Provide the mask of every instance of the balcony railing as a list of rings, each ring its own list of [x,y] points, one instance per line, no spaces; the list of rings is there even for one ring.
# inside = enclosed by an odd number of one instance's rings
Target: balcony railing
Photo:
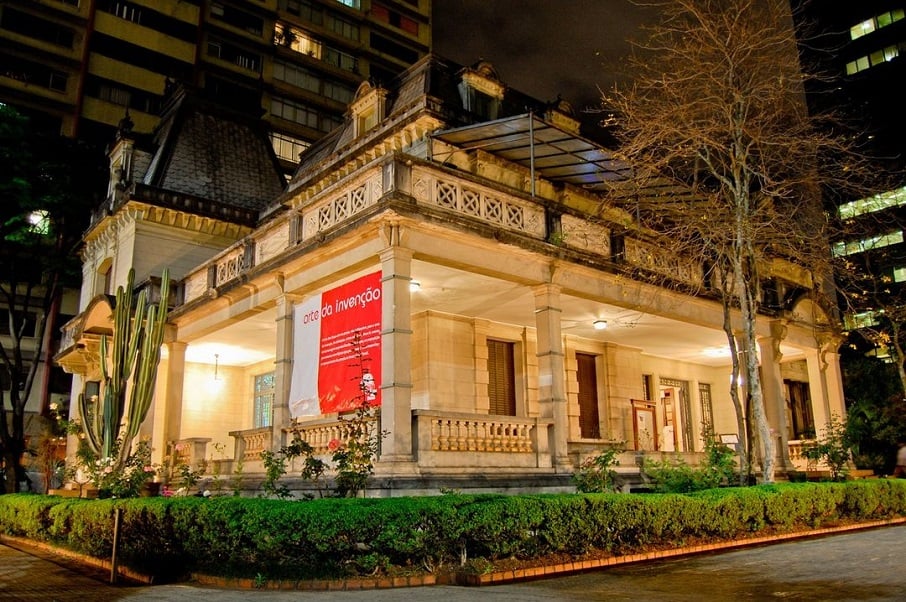
[[[539,202],[521,197],[508,195],[495,189],[446,175],[419,165],[409,167],[392,159],[370,169],[325,184],[323,189],[304,199],[296,211],[290,211],[232,246],[185,276],[182,289],[185,303],[203,297],[209,290],[237,279],[254,267],[278,256],[292,246],[316,239],[328,231],[356,219],[379,202],[398,185],[419,203],[540,241],[548,241],[550,217],[546,208],[550,201]],[[562,247],[596,255],[603,260],[638,268],[693,285],[702,285],[704,271],[700,262],[684,257],[677,257],[668,250],[649,242],[623,236],[620,257],[615,257],[611,239],[612,231],[606,222],[565,213],[559,216],[560,236],[556,243]],[[402,170],[411,170],[411,178],[392,176]]]

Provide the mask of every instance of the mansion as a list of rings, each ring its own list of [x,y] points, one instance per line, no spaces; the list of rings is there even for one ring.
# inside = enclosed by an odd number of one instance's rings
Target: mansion
[[[73,396],[97,389],[100,337],[111,332],[111,296],[132,270],[154,296],[165,268],[173,280],[169,327],[152,407],[142,429],[159,462],[176,443],[194,459],[213,460],[225,476],[240,467],[250,481],[263,474],[261,451],[278,449],[299,434],[324,456],[342,432],[342,418],[364,394],[379,411],[380,451],[367,496],[435,493],[446,487],[464,491],[564,491],[581,460],[611,446],[625,449],[619,470],[632,472],[640,454],[678,454],[697,462],[708,436],[734,442],[738,423],[730,395],[731,365],[720,300],[710,287],[701,258],[676,255],[632,214],[607,200],[609,187],[631,177],[630,168],[583,134],[567,102],[543,103],[510,89],[486,61],[466,68],[430,54],[385,86],[362,83],[341,126],[304,152],[295,175],[286,183],[261,124],[176,89],[152,138],[142,139],[124,124],[112,146],[109,194],[85,233],[80,314],[65,326],[63,345],[55,360],[74,376]],[[764,271],[776,300],[758,316],[757,330],[766,407],[777,449],[778,475],[801,464],[796,445],[845,412],[836,345],[828,312],[810,300],[810,279],[796,266],[779,261]]]

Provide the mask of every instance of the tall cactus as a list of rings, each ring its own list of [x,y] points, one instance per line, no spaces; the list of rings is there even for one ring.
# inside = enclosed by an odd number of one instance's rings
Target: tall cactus
[[[114,328],[112,344],[108,344],[108,336],[102,336],[100,346],[101,389],[98,401],[92,408],[83,393],[79,399],[81,417],[87,442],[99,459],[110,458],[114,470],[122,468],[129,455],[131,444],[147,415],[153,396],[167,315],[167,306],[170,284],[168,270],[163,270],[160,299],[157,304],[147,304],[147,290],[142,290],[136,298],[134,291],[134,269],[129,270],[126,288],[118,287],[114,312]]]

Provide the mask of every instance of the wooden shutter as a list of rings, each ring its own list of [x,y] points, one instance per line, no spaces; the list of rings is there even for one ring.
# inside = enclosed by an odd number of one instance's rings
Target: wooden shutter
[[[488,368],[489,378],[488,389],[490,414],[515,416],[515,381],[514,358],[514,343],[488,339]]]
[[[598,406],[596,366],[595,356],[586,354],[576,353],[577,369],[580,434],[582,438],[600,438],[600,426]]]

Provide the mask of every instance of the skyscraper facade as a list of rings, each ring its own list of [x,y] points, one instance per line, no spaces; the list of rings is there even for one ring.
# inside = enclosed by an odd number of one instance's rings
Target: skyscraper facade
[[[857,3],[793,2],[799,9],[797,13],[804,60],[821,75],[808,91],[807,97],[812,111],[834,111],[852,126],[859,151],[872,163],[875,172],[886,176],[863,193],[838,196],[830,207],[845,226],[843,235],[833,244],[832,253],[851,267],[850,274],[859,274],[851,282],[840,282],[849,293],[844,308],[845,327],[852,332],[862,332],[876,345],[880,339],[871,334],[883,332],[890,320],[900,320],[894,313],[902,304],[906,280],[906,245],[903,240],[906,214],[906,124],[902,118],[903,102],[898,92],[900,84],[906,77],[906,8],[903,3],[892,0],[870,0]]]
[[[45,121],[65,135],[107,142],[127,109],[137,132],[150,132],[156,126],[166,89],[171,82],[191,86],[269,122],[277,156],[287,164],[296,162],[299,152],[339,123],[362,80],[386,81],[426,54],[431,46],[431,0],[14,0],[0,5],[0,99]]]

